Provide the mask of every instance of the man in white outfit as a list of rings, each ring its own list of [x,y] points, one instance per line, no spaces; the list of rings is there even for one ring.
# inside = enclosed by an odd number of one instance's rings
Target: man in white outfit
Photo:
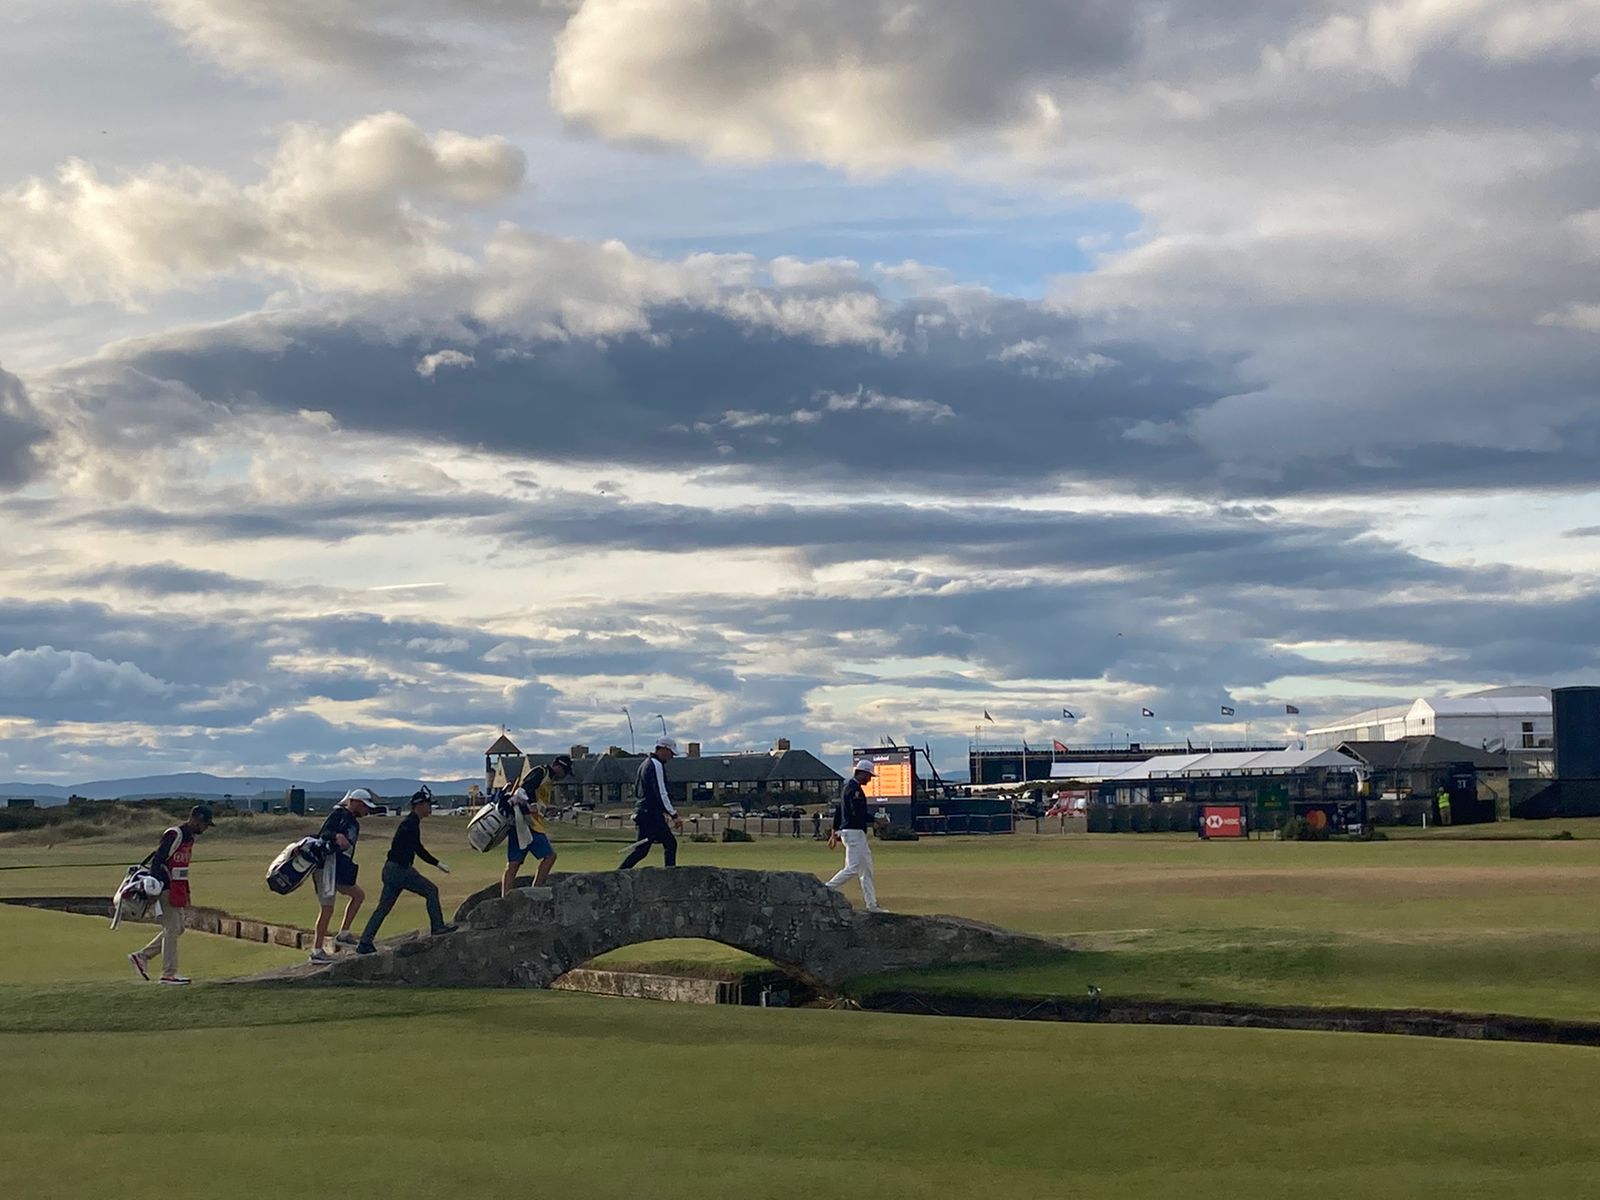
[[[874,776],[875,770],[871,760],[863,758],[855,763],[852,777],[844,782],[833,816],[833,825],[828,842],[830,848],[836,848],[842,840],[846,850],[845,865],[825,886],[836,891],[851,877],[858,877],[868,913],[882,912],[877,900],[873,874],[873,860],[867,834],[873,820],[863,788],[864,784]]]

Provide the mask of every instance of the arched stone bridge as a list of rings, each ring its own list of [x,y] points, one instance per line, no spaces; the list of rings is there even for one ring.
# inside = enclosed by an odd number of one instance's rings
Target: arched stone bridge
[[[432,986],[545,988],[568,971],[606,952],[639,943],[672,938],[708,939],[763,957],[821,990],[833,990],[853,977],[906,969],[988,963],[1067,952],[1060,944],[963,919],[860,912],[809,874],[690,866],[561,875],[546,889],[525,888],[502,900],[494,887],[471,897],[458,911],[459,931],[437,937],[409,936],[380,944],[379,952],[369,956],[341,955],[334,964],[318,969],[295,967],[284,975],[308,982],[343,983],[366,982]]]

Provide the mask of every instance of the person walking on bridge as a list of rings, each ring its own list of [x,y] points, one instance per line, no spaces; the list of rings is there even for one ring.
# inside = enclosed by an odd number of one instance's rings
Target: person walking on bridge
[[[423,897],[429,918],[431,932],[436,935],[452,932],[455,927],[444,922],[437,886],[414,867],[415,859],[419,857],[445,874],[450,873],[447,865],[433,856],[421,842],[420,820],[432,814],[432,792],[425,786],[412,796],[409,815],[400,821],[393,838],[382,872],[382,892],[377,906],[366,925],[356,949],[359,954],[375,953],[374,938],[402,891],[411,891]]]
[[[167,829],[148,863],[148,869],[162,881],[164,887],[158,898],[161,930],[145,947],[128,955],[128,960],[140,977],[148,982],[147,962],[159,951],[162,958],[161,984],[186,985],[192,981],[178,972],[178,941],[185,927],[185,909],[189,906],[190,894],[188,872],[195,838],[211,827],[214,815],[208,806],[201,804],[192,808],[187,819],[180,825]]]
[[[682,831],[682,821],[671,802],[664,765],[676,756],[676,741],[665,736],[657,740],[654,750],[641,763],[635,785],[636,803],[634,818],[639,837],[619,865],[622,870],[631,869],[646,857],[653,843],[662,845],[666,867],[676,867],[677,842],[673,828]]]
[[[538,864],[533,883],[535,887],[544,887],[557,856],[547,834],[544,819],[552,804],[553,786],[569,778],[573,770],[572,758],[566,754],[557,754],[547,767],[533,766],[510,797],[516,812],[512,828],[507,838],[507,864],[502,877],[502,896],[509,896],[515,886],[520,867],[531,853]]]
[[[855,763],[852,777],[843,784],[833,818],[833,826],[828,841],[829,849],[835,849],[842,841],[846,851],[845,866],[825,885],[832,890],[838,890],[851,878],[858,877],[868,913],[883,912],[878,904],[873,871],[873,858],[868,838],[868,830],[873,821],[863,787],[876,773],[871,759],[863,758]]]
[[[357,945],[357,937],[349,931],[365,897],[364,890],[357,884],[358,869],[353,857],[360,830],[360,819],[374,811],[379,803],[371,789],[359,787],[350,790],[330,812],[317,835],[330,844],[330,853],[324,864],[314,872],[313,877],[319,903],[319,913],[314,934],[314,946],[309,957],[311,962],[321,964],[334,961],[324,946],[337,894],[348,897],[340,930],[333,940],[339,945]]]

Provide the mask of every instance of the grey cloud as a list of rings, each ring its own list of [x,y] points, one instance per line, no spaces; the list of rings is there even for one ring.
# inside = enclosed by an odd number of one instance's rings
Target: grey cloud
[[[168,562],[147,564],[108,566],[74,576],[69,582],[78,586],[95,586],[114,585],[155,595],[173,595],[215,593],[251,595],[265,591],[265,585],[257,581],[230,575],[224,572],[191,568]]]
[[[0,368],[0,491],[10,491],[21,487],[38,477],[43,468],[42,450],[50,437],[50,432],[40,413],[31,403],[27,392],[20,379]]]
[[[249,322],[110,350],[97,364],[53,373],[47,386],[76,398],[91,429],[99,412],[123,414],[106,435],[161,444],[173,424],[219,420],[223,411],[325,410],[350,429],[588,462],[609,473],[628,466],[717,469],[762,478],[838,483],[868,472],[871,483],[937,491],[1002,493],[1061,482],[1104,481],[1124,490],[1231,498],[1513,487],[1569,487],[1593,483],[1600,446],[1600,409],[1588,401],[1593,351],[1571,330],[1529,329],[1517,353],[1501,363],[1493,331],[1451,353],[1459,366],[1437,366],[1451,327],[1440,325],[1406,351],[1417,359],[1399,376],[1388,359],[1363,357],[1334,322],[1303,358],[1269,364],[1279,381],[1266,388],[1252,378],[1270,366],[1176,348],[1166,351],[1026,301],[983,298],[910,301],[889,311],[899,351],[781,334],[685,304],[655,310],[647,334],[596,340],[520,340],[479,327],[474,369],[420,378],[413,367],[435,340],[348,322]],[[288,536],[297,525],[270,514],[239,513],[217,525],[234,536]],[[1025,341],[1049,344],[1048,362],[1105,360],[1091,372],[1041,370],[1039,358],[1000,355]],[[908,398],[940,416],[918,421],[888,405],[828,406],[837,395]],[[329,537],[359,529],[360,512],[333,507],[326,515]],[[114,520],[181,524],[190,518],[131,510]],[[1442,386],[1452,394],[1448,421],[1429,395]],[[1289,401],[1285,389],[1325,398],[1317,407]],[[140,421],[138,400],[146,391],[163,399]],[[1503,401],[1513,389],[1528,399],[1514,413]],[[443,516],[443,500],[420,499],[415,504]],[[1389,334],[1374,328],[1365,344],[1378,345]],[[484,515],[463,499],[461,516]]]
[[[1561,535],[1566,538],[1589,538],[1600,537],[1600,525],[1573,528],[1565,531]]]

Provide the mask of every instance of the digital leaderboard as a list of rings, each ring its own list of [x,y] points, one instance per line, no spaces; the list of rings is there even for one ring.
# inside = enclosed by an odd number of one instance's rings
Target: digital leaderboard
[[[908,748],[892,748],[877,747],[853,750],[853,760],[868,759],[874,763],[875,776],[863,786],[863,792],[871,800],[885,804],[910,804],[917,791],[917,784],[915,750]]]

